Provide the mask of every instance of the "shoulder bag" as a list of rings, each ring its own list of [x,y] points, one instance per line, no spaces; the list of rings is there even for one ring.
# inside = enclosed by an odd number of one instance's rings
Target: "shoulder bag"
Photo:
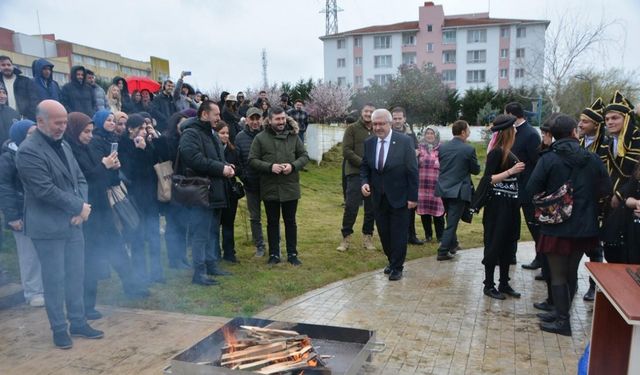
[[[540,223],[550,225],[560,224],[571,218],[574,203],[573,194],[574,189],[573,184],[579,168],[574,167],[568,180],[556,190],[549,194],[542,192],[533,196],[534,214],[535,219]]]
[[[171,178],[171,200],[187,207],[203,207],[208,208],[210,205],[209,195],[211,187],[211,181],[209,177],[189,176],[181,175],[174,173]],[[180,158],[180,150],[178,150],[173,170],[177,172]],[[203,153],[204,151],[204,144],[203,146]]]

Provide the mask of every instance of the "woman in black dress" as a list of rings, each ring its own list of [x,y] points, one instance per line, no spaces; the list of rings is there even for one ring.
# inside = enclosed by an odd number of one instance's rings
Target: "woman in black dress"
[[[632,175],[628,182],[623,186],[622,191],[626,206],[631,211],[628,220],[626,238],[627,254],[627,258],[631,264],[640,264],[640,162],[636,166]]]
[[[520,236],[520,217],[518,201],[518,184],[516,175],[524,170],[525,164],[519,161],[511,151],[515,138],[515,129],[513,125],[516,119],[513,115],[498,115],[494,121],[491,130],[497,133],[496,140],[489,151],[486,162],[484,176],[490,179],[492,187],[490,192],[491,196],[486,205],[483,217],[484,239],[484,258],[482,262],[485,268],[484,294],[490,297],[503,300],[506,294],[517,298],[521,295],[509,285],[509,269],[512,257],[512,250],[515,246]],[[495,266],[499,265],[500,281],[498,289],[495,288],[494,277]]]

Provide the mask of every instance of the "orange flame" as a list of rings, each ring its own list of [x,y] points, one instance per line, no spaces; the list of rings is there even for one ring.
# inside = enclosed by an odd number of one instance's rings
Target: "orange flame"
[[[237,339],[230,327],[223,327],[222,330],[222,334],[223,332],[224,339],[228,347],[230,347],[229,353],[231,353],[235,352],[235,346],[237,343]]]

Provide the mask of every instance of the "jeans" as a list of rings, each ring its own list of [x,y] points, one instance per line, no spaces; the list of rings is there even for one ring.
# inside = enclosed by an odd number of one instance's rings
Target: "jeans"
[[[445,226],[445,219],[444,215],[440,216],[425,215],[421,215],[421,220],[425,234],[426,238],[433,238],[432,221],[435,228],[436,240],[440,241],[443,235],[444,230]]]
[[[25,299],[28,302],[37,295],[43,295],[43,286],[41,268],[40,262],[32,241],[29,237],[25,236],[23,232],[13,231],[13,235],[16,243],[22,287]]]
[[[141,280],[151,280],[158,279],[163,277],[163,270],[161,260],[160,228],[159,215],[159,208],[157,204],[152,204],[147,206],[139,207],[140,223],[138,229],[133,232],[131,236],[131,254],[133,270]],[[149,258],[149,270],[147,270],[147,263],[145,247],[146,242]]]
[[[305,140],[305,136],[306,130],[302,131],[299,131],[298,133],[299,137],[303,144],[304,144]]]
[[[220,249],[219,242],[219,226],[221,211],[220,209],[212,209],[200,207],[194,207],[189,209],[191,234],[192,238],[191,242],[192,248],[193,267],[196,272],[204,271],[205,261],[213,262],[217,259],[213,252]],[[211,230],[211,228],[216,228],[216,230]]]
[[[270,256],[280,257],[280,214],[282,213],[285,229],[286,248],[288,257],[293,257],[297,256],[297,232],[296,215],[298,200],[286,201],[288,202],[270,201],[264,201],[266,215],[267,217],[267,233],[269,248],[269,252]]]
[[[245,190],[246,195],[245,195],[247,206],[249,212],[251,231],[252,235],[252,239],[256,249],[260,249],[264,250],[265,246],[261,223],[261,208],[260,191],[255,191]]]
[[[439,251],[439,253],[445,253],[449,250],[456,248],[459,245],[457,237],[457,227],[462,216],[465,204],[465,201],[455,198],[443,198],[446,214],[446,226],[443,233]]]
[[[222,232],[222,242],[223,258],[233,258],[236,253],[235,249],[234,228],[235,219],[238,205],[238,200],[234,198],[230,198],[228,207],[221,210],[220,225]]]
[[[370,197],[363,197],[361,191],[361,181],[359,175],[350,175],[346,177],[346,192],[345,205],[341,231],[344,238],[354,233],[353,229],[359,210],[360,205],[364,200],[364,220],[362,228],[362,234],[369,235],[373,234],[374,224],[374,216],[372,203]]]
[[[189,226],[189,211],[185,206],[172,202],[167,205],[165,213],[166,222],[165,239],[168,259],[170,263],[177,263],[181,261],[186,261],[187,257],[187,238]]]
[[[45,301],[45,307],[52,331],[57,332],[67,330],[67,317],[71,325],[78,327],[86,324],[84,309],[83,297],[84,261],[84,238],[81,228],[75,227],[71,229],[70,238],[57,240],[33,239],[33,243],[40,259]],[[65,304],[67,313],[65,318]]]

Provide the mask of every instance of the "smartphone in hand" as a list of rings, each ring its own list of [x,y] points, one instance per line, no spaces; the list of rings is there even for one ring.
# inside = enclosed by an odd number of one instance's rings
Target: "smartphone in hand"
[[[116,153],[117,153],[118,149],[118,143],[111,143],[111,154]]]

